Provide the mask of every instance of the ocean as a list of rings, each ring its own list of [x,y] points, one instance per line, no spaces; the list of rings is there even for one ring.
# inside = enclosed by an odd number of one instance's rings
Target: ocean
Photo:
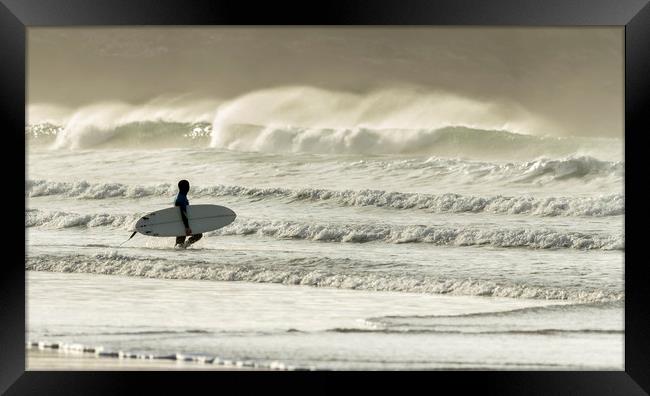
[[[624,174],[623,143],[620,139],[532,136],[508,131],[456,126],[426,129],[335,128],[147,120],[102,125],[41,123],[27,126],[26,240],[27,330],[28,347],[56,346],[62,351],[88,350],[119,358],[166,358],[245,367],[330,370],[459,369],[536,370],[624,370]],[[173,205],[180,179],[190,180],[189,204],[219,204],[233,209],[238,217],[230,226],[208,233],[187,251],[174,249],[174,239],[137,236],[122,245],[139,216]]]

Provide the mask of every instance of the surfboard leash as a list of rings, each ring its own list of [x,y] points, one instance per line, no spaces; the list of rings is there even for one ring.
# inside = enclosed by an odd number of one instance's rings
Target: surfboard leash
[[[118,247],[120,247],[125,243],[132,239],[135,235],[137,232],[138,231],[134,231],[128,239],[120,244]]]

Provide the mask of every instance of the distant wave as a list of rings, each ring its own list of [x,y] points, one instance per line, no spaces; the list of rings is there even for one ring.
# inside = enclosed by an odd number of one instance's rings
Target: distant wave
[[[199,197],[219,197],[228,196],[252,199],[283,199],[293,202],[327,201],[341,206],[370,206],[395,209],[419,209],[434,213],[476,213],[527,214],[539,216],[612,216],[624,214],[624,198],[622,194],[614,194],[591,197],[559,197],[537,198],[529,196],[493,196],[485,197],[454,194],[429,194],[392,192],[379,190],[341,191],[309,188],[299,189],[273,188],[259,188],[240,186],[217,185],[215,186],[193,186],[191,195]],[[127,185],[118,183],[60,182],[41,180],[31,180],[26,182],[25,192],[28,197],[36,197],[60,195],[85,199],[132,198],[141,198],[153,196],[173,196],[176,192],[177,188],[171,184],[145,185]]]
[[[205,147],[210,143],[211,125],[207,123],[169,122],[160,121],[139,121],[109,126],[86,124],[74,128],[50,124],[38,124],[26,126],[26,138],[30,144],[43,145],[48,145],[55,148],[131,148],[148,149],[186,147]]]
[[[498,283],[490,280],[441,278],[400,271],[362,271],[362,263],[351,266],[349,260],[323,257],[302,260],[275,258],[270,262],[260,262],[259,258],[248,259],[242,258],[230,263],[219,260],[212,262],[196,261],[188,262],[131,256],[112,251],[91,255],[47,255],[27,256],[25,264],[26,270],[73,273],[91,273],[166,279],[188,279],[222,281],[241,281],[349,289],[375,291],[395,291],[419,293],[501,297],[588,302],[620,301],[625,297],[622,291],[575,287],[569,288],[511,283]]]
[[[565,316],[576,312],[581,314],[588,310],[593,311],[594,315],[602,315],[603,310],[616,310],[624,308],[624,301],[615,299],[607,302],[581,302],[578,304],[556,304],[524,307],[500,311],[474,312],[462,314],[422,315],[387,315],[365,319],[367,325],[372,326],[397,326],[407,324],[414,320],[443,320],[447,319],[456,321],[457,319],[482,320],[493,317],[516,318],[522,318],[526,316],[538,317],[542,314],[556,314],[556,316]]]
[[[502,130],[487,130],[456,126],[428,129],[377,129],[356,127],[339,129],[237,124],[215,127],[207,122],[175,122],[154,120],[112,122],[105,125],[88,122],[67,125],[35,124],[26,126],[26,137],[31,144],[46,144],[54,148],[88,149],[93,148],[133,148],[144,149],[198,147],[208,147],[247,152],[345,154],[397,154],[430,155],[484,159],[530,159],[540,157],[560,158],[572,155],[587,155],[609,158],[618,156],[622,151],[622,141],[613,139],[566,137],[544,137],[520,134]]]
[[[336,332],[354,332],[358,331],[396,333],[441,333],[496,334],[556,335],[585,334],[608,334],[623,335],[624,320],[621,316],[624,306],[622,299],[613,299],[606,301],[581,301],[577,303],[542,305],[501,311],[483,312],[454,315],[392,315],[364,319],[364,327],[356,329],[352,328],[330,329]],[[587,324],[583,323],[585,317],[599,317],[598,321]]]
[[[353,128],[334,129],[326,128],[309,128],[278,126],[264,126],[240,124],[213,126],[211,145],[215,147],[239,151],[251,151],[284,153],[290,152],[334,154],[401,154],[434,155],[449,157],[464,157],[484,159],[528,159],[542,156],[561,157],[583,152],[596,154],[609,153],[618,145],[622,153],[622,142],[611,139],[600,139],[557,137],[544,137],[519,134],[504,130],[488,130],[457,126],[452,126],[430,129],[389,129]]]
[[[543,249],[553,249],[564,248],[581,249],[624,250],[624,236],[594,235],[577,232],[564,232],[543,228],[515,228],[509,229],[479,228],[475,226],[463,227],[455,227],[432,225],[412,225],[400,226],[376,224],[305,223],[289,221],[265,221],[239,219],[234,223],[221,229],[207,233],[206,236],[253,235],[272,237],[279,239],[293,239],[326,242],[361,243],[372,242],[399,243],[425,243],[447,246],[484,246]],[[33,210],[26,212],[25,227],[44,227],[57,229],[77,227],[99,227],[106,226],[131,230],[140,215],[79,214],[58,211],[50,212]]]
[[[372,333],[395,334],[475,334],[498,335],[558,335],[589,334],[615,334],[624,335],[624,330],[581,329],[572,330],[568,329],[554,329],[516,330],[480,330],[464,329],[460,330],[428,329],[375,329],[353,328],[335,328],[327,330],[330,332],[341,333]]]

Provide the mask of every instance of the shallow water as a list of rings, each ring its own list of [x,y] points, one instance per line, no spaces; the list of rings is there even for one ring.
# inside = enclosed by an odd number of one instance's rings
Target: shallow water
[[[596,305],[578,306],[539,300],[349,290],[243,282],[146,279],[108,275],[29,272],[27,280],[29,338],[64,344],[79,343],[111,351],[160,356],[176,353],[235,361],[253,361],[261,365],[279,361],[288,367],[307,369],[431,369],[440,368],[541,369],[619,369],[623,362],[621,305]]]

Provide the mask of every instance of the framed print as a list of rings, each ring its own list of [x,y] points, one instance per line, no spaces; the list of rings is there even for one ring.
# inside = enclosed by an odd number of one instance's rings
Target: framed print
[[[642,176],[648,94],[650,11],[647,1],[606,2],[546,1],[363,3],[281,5],[222,2],[158,2],[4,1],[0,9],[3,61],[3,123],[8,148],[4,168],[25,186],[23,241],[6,243],[11,252],[24,245],[24,259],[6,259],[2,291],[2,390],[12,394],[59,389],[84,395],[100,384],[108,393],[123,392],[144,371],[162,387],[180,375],[208,383],[214,374],[223,383],[298,381],[302,387],[324,382],[323,391],[339,389],[328,380],[353,374],[380,388],[393,375],[443,382],[467,393],[472,385],[496,394],[646,394],[649,386],[645,263],[637,252],[644,234],[631,228],[642,212]],[[8,208],[6,216],[18,221],[18,210]]]

